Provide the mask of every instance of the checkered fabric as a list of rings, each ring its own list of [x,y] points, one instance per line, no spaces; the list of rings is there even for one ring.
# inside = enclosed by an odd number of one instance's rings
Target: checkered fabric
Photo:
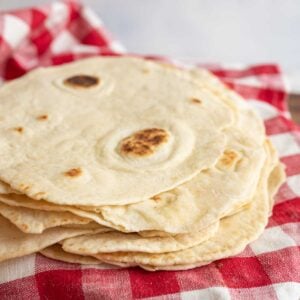
[[[121,45],[110,36],[103,26],[101,20],[88,8],[81,5],[75,1],[67,1],[65,2],[55,2],[50,5],[28,9],[0,13],[0,77],[5,80],[13,79],[24,74],[29,70],[38,66],[44,66],[60,64],[92,55],[111,55],[116,52],[120,53],[123,49]]]
[[[273,214],[266,229],[260,238],[251,244],[239,255],[217,261],[206,266],[185,271],[174,271],[148,272],[138,268],[120,269],[105,265],[95,266],[83,266],[55,261],[36,254],[0,263],[0,299],[141,299],[297,299],[300,295],[300,130],[291,120],[288,112],[286,99],[287,93],[282,74],[278,66],[273,65],[236,66],[211,65],[205,67],[209,69],[223,81],[240,94],[258,111],[264,120],[267,133],[278,150],[282,162],[286,165],[287,181],[281,188],[277,196]],[[0,14],[0,74],[2,79],[6,80],[18,77],[37,66],[59,64],[91,55],[113,55],[119,53],[122,49],[120,45],[109,37],[100,20],[87,8],[75,2],[62,2],[46,6]]]

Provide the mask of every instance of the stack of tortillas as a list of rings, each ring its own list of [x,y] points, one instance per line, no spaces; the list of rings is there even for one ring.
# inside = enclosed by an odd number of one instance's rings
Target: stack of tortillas
[[[138,266],[150,270],[167,270],[186,269],[207,264],[212,261],[239,253],[264,230],[272,210],[274,196],[285,177],[283,168],[271,143],[266,137],[262,121],[243,99],[220,83],[215,77],[206,71],[197,69],[182,70],[171,66],[136,58],[101,58],[97,57],[57,67],[38,69],[21,78],[6,84],[0,89],[0,261],[39,252],[48,257],[69,262],[93,264],[105,262],[120,266]]]

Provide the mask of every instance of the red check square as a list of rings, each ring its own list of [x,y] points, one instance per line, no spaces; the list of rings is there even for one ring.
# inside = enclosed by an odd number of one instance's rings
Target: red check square
[[[54,270],[42,272],[35,275],[36,282],[40,297],[40,299],[59,299],[56,295],[64,295],[64,300],[70,299],[84,299],[83,292],[81,286],[81,281],[82,273],[80,269],[76,270]]]
[[[255,287],[264,285],[271,284],[271,282],[268,276],[265,272],[259,260],[255,257],[241,257],[243,258],[233,257],[235,258],[224,259],[219,262],[219,270],[221,273],[225,283],[225,285],[231,288],[245,287]]]
[[[23,278],[12,281],[6,283],[0,284],[0,299],[6,300],[15,299],[35,299],[38,297],[34,298],[33,295],[38,295],[38,291],[37,286],[35,282],[35,276],[29,276],[24,278]]]
[[[175,272],[160,271],[158,272],[150,272],[136,268],[129,270],[129,273],[132,291],[133,298],[137,298],[150,297],[175,293],[180,291],[180,289]]]

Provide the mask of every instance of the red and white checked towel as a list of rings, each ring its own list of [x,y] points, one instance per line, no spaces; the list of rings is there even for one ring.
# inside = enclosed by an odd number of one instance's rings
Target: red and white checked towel
[[[261,115],[265,122],[267,132],[278,150],[282,161],[286,166],[288,178],[278,193],[274,211],[267,228],[259,239],[246,248],[244,252],[234,257],[220,260],[209,265],[191,270],[168,272],[163,271],[151,273],[137,268],[127,269],[118,269],[106,266],[83,266],[64,263],[48,259],[40,255],[33,255],[0,263],[0,299],[134,299],[138,298],[161,299],[300,299],[300,130],[291,120],[287,111],[286,90],[280,68],[275,65],[260,65],[237,67],[227,67],[216,65],[207,67],[253,105]],[[120,53],[122,47],[108,35],[101,22],[92,11],[74,2],[63,2],[46,6],[0,14],[0,75],[3,80],[12,79],[39,65],[48,65],[59,64],[90,55],[111,55]]]

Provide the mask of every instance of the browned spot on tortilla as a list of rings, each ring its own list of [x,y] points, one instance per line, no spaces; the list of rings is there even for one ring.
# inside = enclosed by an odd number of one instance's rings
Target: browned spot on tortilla
[[[14,127],[13,130],[17,132],[22,133],[24,132],[24,128],[22,127]]]
[[[142,68],[142,72],[145,74],[147,74],[151,71],[149,69],[145,68],[143,70]]]
[[[74,88],[89,88],[96,85],[100,83],[100,79],[94,76],[88,75],[78,74],[80,75],[75,75],[65,79],[64,82],[64,84]]]
[[[151,198],[156,201],[162,200],[161,199],[159,195],[158,195],[156,195]]]
[[[120,149],[121,153],[128,156],[141,157],[149,156],[155,152],[155,150],[168,141],[168,133],[164,129],[154,128],[150,128],[148,129],[140,130],[130,136],[126,138],[121,141]]]
[[[197,98],[192,98],[191,101],[193,104],[200,104],[203,102]]]
[[[238,158],[238,153],[232,150],[225,150],[222,157],[221,156],[220,163],[225,167],[230,167],[235,163]]]
[[[73,168],[69,170],[64,173],[66,176],[73,177],[77,177],[81,175],[82,174],[82,170],[79,168]]]
[[[48,115],[44,114],[45,115],[41,115],[36,118],[36,119],[40,121],[44,121],[48,119]]]

